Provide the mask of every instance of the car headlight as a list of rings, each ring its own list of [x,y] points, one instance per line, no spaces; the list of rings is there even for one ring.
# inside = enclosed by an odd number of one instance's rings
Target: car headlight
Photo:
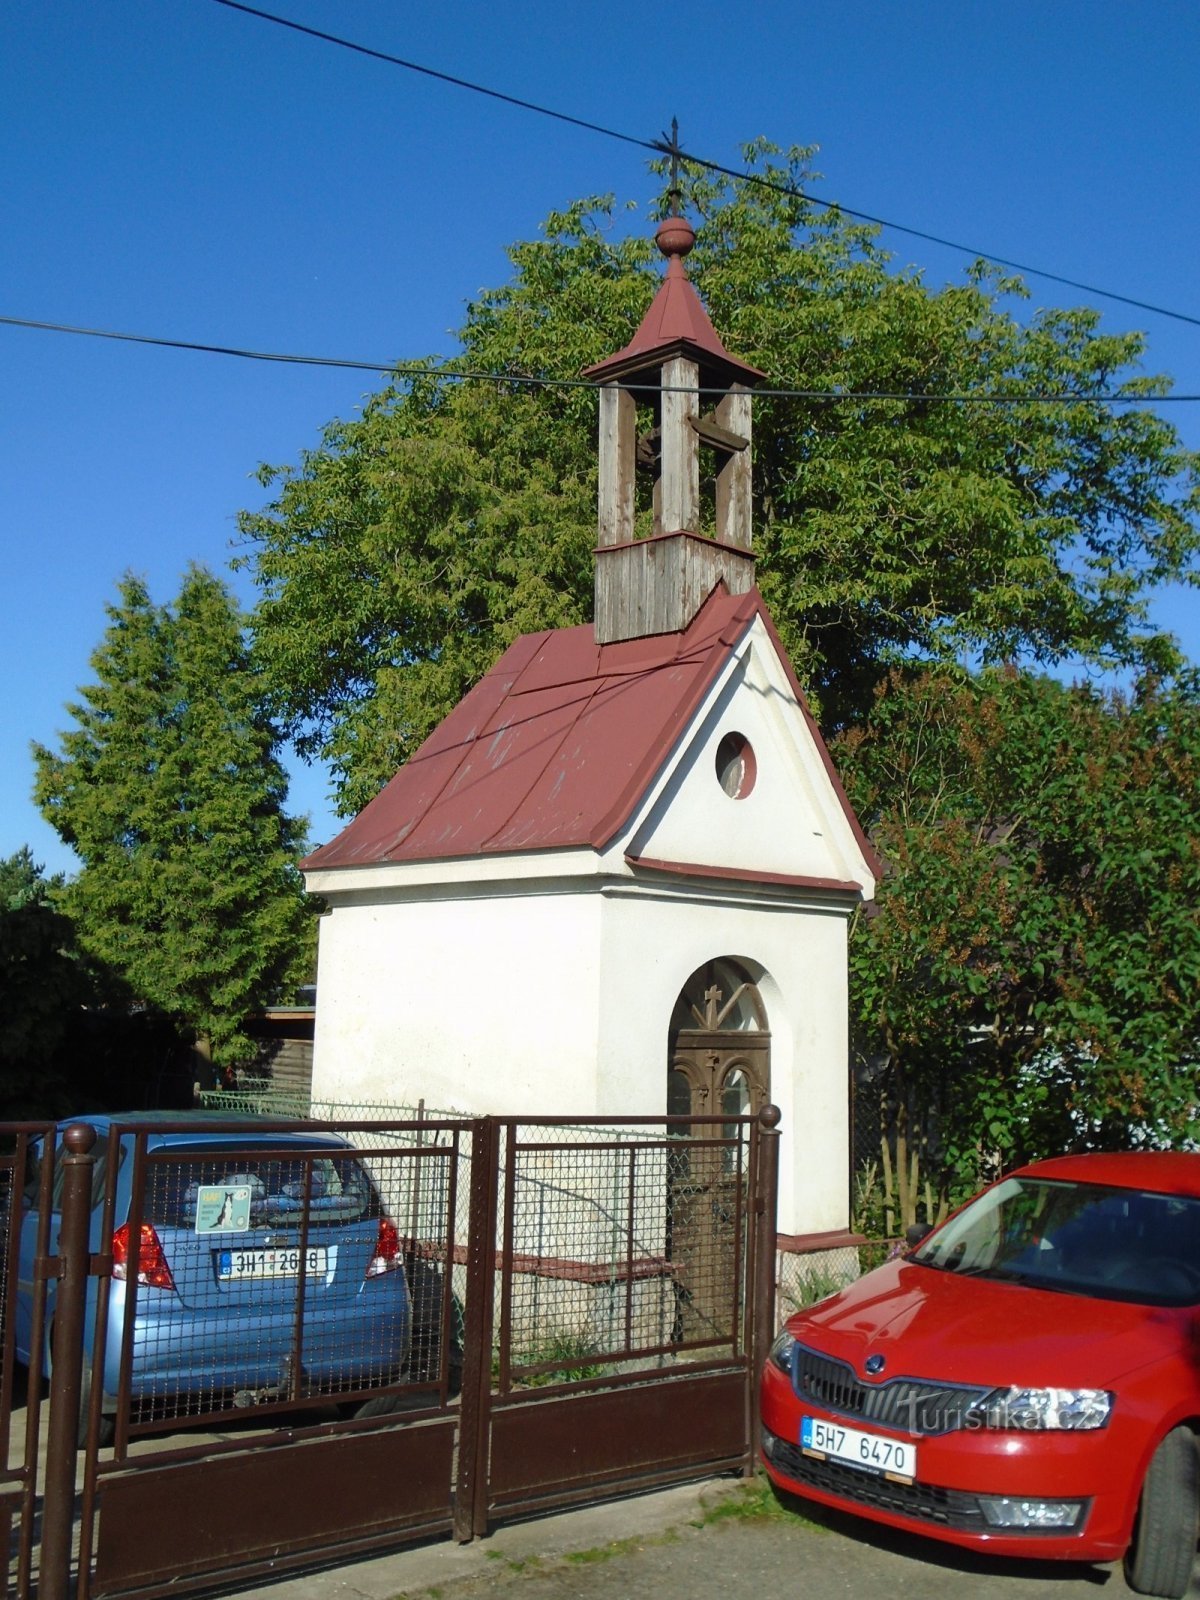
[[[1052,1430],[1077,1431],[1097,1429],[1107,1425],[1114,1397],[1110,1391],[1086,1388],[1012,1388],[995,1390],[980,1406],[983,1425],[991,1428],[1030,1431]]]
[[[793,1369],[793,1356],[796,1346],[796,1340],[785,1328],[777,1336],[769,1350],[768,1360],[790,1377]]]

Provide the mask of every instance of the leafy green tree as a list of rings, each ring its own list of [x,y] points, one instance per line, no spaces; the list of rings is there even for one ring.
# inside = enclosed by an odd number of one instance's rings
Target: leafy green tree
[[[1066,1149],[1168,1144],[1194,1135],[1200,1082],[1200,682],[1189,676],[1170,689],[1145,688],[1133,701],[1009,670],[969,677],[936,671],[890,677],[865,724],[838,739],[834,755],[887,866],[877,902],[860,914],[851,939],[852,1022],[859,1059],[872,1063],[882,1095],[882,1167],[895,1221],[912,1221],[919,1201],[935,1206],[970,1190],[1001,1166]]]
[[[5,997],[0,1013],[0,1104],[6,1117],[39,1114],[46,1106],[39,1092],[57,1068],[57,1060],[74,1015],[90,995],[90,984],[77,956],[72,922],[55,906],[53,896],[61,886],[61,878],[47,879],[27,847],[0,861],[0,993]]]
[[[1175,642],[1150,627],[1145,601],[1159,582],[1197,579],[1198,463],[1151,404],[1170,385],[1141,372],[1143,337],[1105,333],[1093,309],[1027,311],[1022,283],[977,263],[961,282],[935,291],[913,269],[897,270],[869,230],[801,198],[692,172],[687,197],[700,231],[688,268],[730,350],[769,373],[769,384],[816,397],[760,397],[755,410],[756,547],[760,582],[788,648],[829,730],[863,718],[882,672],[904,659],[1012,661],[1049,667],[1071,658],[1171,675],[1181,665]],[[260,469],[274,496],[264,511],[242,516],[243,556],[260,588],[255,638],[285,726],[304,753],[333,763],[342,811],[357,811],[518,633],[590,617],[595,512],[596,400],[587,388],[525,388],[521,376],[570,378],[627,342],[655,291],[662,267],[642,225],[628,238],[614,232],[612,199],[588,199],[548,217],[543,236],[511,247],[512,278],[468,307],[459,356],[441,371],[502,373],[492,384],[405,377],[370,398],[358,420],[334,422],[296,465]],[[770,181],[802,189],[810,182],[809,152],[749,148],[750,168]],[[1063,405],[1037,396],[1117,391],[1135,403]],[[948,394],[1025,397],[1027,404],[962,405],[924,397]],[[836,399],[845,390],[913,396],[883,402]]]
[[[277,757],[277,731],[264,709],[259,677],[250,660],[239,610],[227,589],[204,569],[191,568],[173,608],[155,606],[140,579],[124,578],[104,638],[90,661],[97,680],[83,689],[57,753],[35,745],[37,803],[61,837],[79,855],[83,868],[62,893],[87,955],[126,982],[135,998],[177,1019],[193,1036],[208,1035],[218,1062],[237,1062],[253,1051],[241,1025],[248,1014],[303,978],[311,946],[297,863],[302,827],[285,813],[286,777]]]

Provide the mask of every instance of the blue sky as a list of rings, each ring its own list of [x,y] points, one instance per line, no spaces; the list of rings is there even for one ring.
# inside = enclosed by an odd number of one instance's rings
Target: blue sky
[[[655,191],[638,150],[331,47],[202,0],[62,1],[0,8],[0,215],[0,314],[261,349],[390,361],[450,350],[468,298],[506,277],[505,245],[535,233],[547,212],[583,194],[613,191],[645,203]],[[420,7],[320,0],[268,0],[266,10],[648,139],[678,119],[686,148],[730,165],[747,138],[820,144],[821,193],[851,206],[1180,311],[1200,316],[1200,8],[1191,0],[1014,0],[1002,7],[973,3],[697,0],[655,8],[625,0],[519,0]],[[0,532],[6,603],[0,637],[0,857],[26,844],[53,870],[75,863],[32,806],[30,740],[55,743],[123,571],[144,574],[157,600],[170,601],[190,560],[225,569],[239,509],[261,503],[254,466],[292,460],[376,385],[369,374],[274,366],[0,326]],[[1101,301],[1107,326],[1149,331],[1149,370],[1170,372],[1181,392],[1200,393],[1200,328]],[[938,284],[961,274],[963,256],[891,233],[884,242]],[[292,800],[320,842],[334,831],[321,773],[297,769]],[[1200,659],[1200,594],[1169,592],[1157,612]],[[1200,447],[1200,406],[1173,407],[1170,414],[1192,447]],[[1078,304],[1085,296],[1033,279],[1034,304]]]

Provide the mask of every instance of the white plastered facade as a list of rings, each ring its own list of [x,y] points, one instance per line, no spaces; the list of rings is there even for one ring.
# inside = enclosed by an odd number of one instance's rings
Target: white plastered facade
[[[770,1097],[782,1110],[779,1229],[814,1234],[846,1227],[848,1205],[846,924],[855,904],[873,893],[872,872],[767,630],[756,618],[702,705],[669,751],[627,826],[605,847],[309,871],[308,888],[326,898],[331,909],[321,921],[313,1093],[321,1101],[407,1103],[474,1113],[625,1116],[665,1113],[670,1013],[688,977],[707,961],[727,956],[743,964],[758,984],[771,1034]],[[753,748],[757,778],[744,798],[731,799],[716,777],[717,747],[731,731],[742,734]]]

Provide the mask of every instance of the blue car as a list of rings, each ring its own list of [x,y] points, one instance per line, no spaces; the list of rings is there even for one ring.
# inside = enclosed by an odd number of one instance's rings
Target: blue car
[[[311,1396],[352,1397],[402,1378],[408,1355],[412,1314],[401,1242],[369,1170],[345,1139],[326,1133],[256,1131],[252,1117],[237,1131],[185,1131],[186,1114],[172,1113],[145,1135],[144,1180],[139,1215],[134,1216],[134,1134],[122,1131],[115,1146],[117,1172],[110,1173],[113,1125],[154,1121],[145,1113],[78,1117],[96,1128],[90,1249],[113,1257],[103,1340],[103,1439],[111,1435],[126,1338],[130,1338],[129,1399],[142,1416],[202,1416],[222,1409]],[[49,1279],[41,1349],[31,1351],[34,1278],[45,1152],[37,1146],[23,1200],[19,1285],[14,1307],[16,1356],[33,1371],[49,1372],[56,1287]],[[83,1382],[88,1386],[97,1339],[98,1279],[90,1279]],[[48,1251],[57,1250],[64,1167],[58,1162],[51,1185]],[[116,1184],[110,1239],[103,1239],[106,1189]]]

